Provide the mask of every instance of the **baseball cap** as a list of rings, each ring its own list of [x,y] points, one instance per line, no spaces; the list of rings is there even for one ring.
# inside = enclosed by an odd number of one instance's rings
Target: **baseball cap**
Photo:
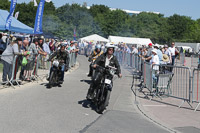
[[[150,46],[152,46],[152,43],[147,44]]]
[[[164,48],[168,48],[168,45],[166,44],[165,43]]]

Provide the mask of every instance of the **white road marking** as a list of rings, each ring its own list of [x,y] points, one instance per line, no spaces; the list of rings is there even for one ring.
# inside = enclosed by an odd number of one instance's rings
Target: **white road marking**
[[[167,107],[167,105],[143,105],[141,106],[152,107]]]

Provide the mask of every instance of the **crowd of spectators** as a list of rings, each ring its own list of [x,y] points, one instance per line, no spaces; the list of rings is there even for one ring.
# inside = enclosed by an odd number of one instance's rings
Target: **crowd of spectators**
[[[57,51],[60,49],[60,45],[64,43],[66,52],[71,53],[75,53],[75,56],[77,56],[79,50],[78,43],[75,41],[60,40],[51,38],[46,38],[46,40],[43,36],[37,37],[16,37],[11,35],[10,34],[8,43],[3,41],[2,38],[2,34],[0,34],[0,47],[6,47],[1,49],[3,50],[1,57],[1,61],[3,65],[3,68],[2,83],[5,84],[9,81],[14,80],[16,79],[12,79],[10,78],[15,78],[17,77],[12,77],[13,69],[17,69],[16,70],[17,73],[20,68],[19,79],[22,80],[29,81],[33,80],[33,70],[36,66],[37,60],[39,60],[39,67],[43,69],[47,69],[47,61],[49,57],[52,53]],[[18,56],[16,61],[15,62],[14,58],[16,54]],[[25,57],[26,62],[24,65],[23,63]],[[70,66],[66,66],[67,70],[68,70]],[[17,68],[13,68],[14,65]]]

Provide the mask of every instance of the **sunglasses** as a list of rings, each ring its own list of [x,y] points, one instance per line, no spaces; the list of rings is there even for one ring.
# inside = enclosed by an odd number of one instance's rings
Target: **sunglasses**
[[[113,51],[113,49],[108,49],[108,51]]]

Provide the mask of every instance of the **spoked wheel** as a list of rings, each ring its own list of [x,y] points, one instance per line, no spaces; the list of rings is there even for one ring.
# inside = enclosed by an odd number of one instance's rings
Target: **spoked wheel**
[[[110,95],[111,91],[109,90],[105,90],[102,99],[100,95],[100,97],[98,101],[97,100],[96,112],[100,114],[102,114],[104,110],[105,110],[108,105],[110,97]]]

